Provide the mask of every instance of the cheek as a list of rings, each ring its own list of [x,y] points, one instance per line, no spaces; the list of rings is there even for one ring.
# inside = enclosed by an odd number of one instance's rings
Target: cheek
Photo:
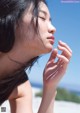
[[[34,27],[30,22],[29,25],[26,23],[25,23],[21,26],[22,32],[22,34],[24,38],[25,39],[29,40],[34,39],[35,35],[35,32]]]
[[[45,22],[43,22],[39,21],[39,32],[41,40],[45,40],[45,38],[46,38],[48,33],[47,32],[47,26]]]
[[[40,19],[38,20],[39,30],[42,34],[43,33],[47,32],[47,22]]]

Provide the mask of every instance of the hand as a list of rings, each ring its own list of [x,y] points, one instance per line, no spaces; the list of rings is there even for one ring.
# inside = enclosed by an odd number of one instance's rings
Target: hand
[[[68,65],[71,57],[72,55],[72,51],[69,46],[65,43],[61,41],[59,41],[58,49],[62,51],[62,52],[59,56],[58,51],[59,50],[55,49],[53,50],[50,57],[49,61],[47,63],[43,73],[43,82],[45,86],[51,87],[52,86],[54,88],[56,88],[58,83],[59,83],[60,79],[62,78],[66,71]],[[55,62],[56,57],[58,57],[58,58],[57,62]]]

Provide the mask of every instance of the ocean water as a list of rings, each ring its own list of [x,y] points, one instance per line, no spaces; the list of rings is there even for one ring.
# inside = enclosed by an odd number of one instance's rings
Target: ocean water
[[[59,84],[59,86],[58,87],[67,89],[69,91],[72,93],[77,94],[79,97],[80,95],[80,87],[75,85],[65,84]],[[31,83],[32,87],[34,87],[42,89],[43,85],[43,84],[32,82]]]
[[[44,86],[42,84],[38,84],[38,83],[31,82],[32,87],[40,88],[40,89]]]

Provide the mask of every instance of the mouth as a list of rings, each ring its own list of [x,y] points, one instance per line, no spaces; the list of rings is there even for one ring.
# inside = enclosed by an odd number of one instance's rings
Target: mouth
[[[54,36],[49,37],[47,38],[53,46],[55,40]]]

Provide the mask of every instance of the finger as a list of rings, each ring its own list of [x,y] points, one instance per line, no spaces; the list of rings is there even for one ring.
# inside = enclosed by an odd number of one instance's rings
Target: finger
[[[50,80],[54,78],[57,74],[59,71],[60,69],[61,71],[61,67],[62,68],[64,63],[62,63],[58,65],[55,70],[53,70],[51,74],[49,74],[46,78],[46,80],[49,80],[50,78]]]
[[[61,65],[57,70],[50,78],[50,80],[53,80],[55,76],[56,77],[57,77],[58,81],[61,77],[62,76],[56,76],[59,72],[60,73],[63,67],[63,65]]]
[[[53,63],[55,59],[56,59],[58,51],[57,49],[54,49],[52,52],[50,57],[48,61],[49,62],[53,61]]]
[[[61,61],[57,63],[53,66],[48,68],[50,69],[47,70],[48,73],[46,77],[46,79],[48,79],[56,73],[59,69],[60,68],[61,68],[64,63],[64,62]]]
[[[69,50],[64,47],[63,47],[59,45],[58,44],[58,49],[62,51],[63,51],[62,54],[63,55],[67,57],[69,60],[71,58],[72,54]]]
[[[65,56],[57,54],[57,57],[62,60],[65,64],[68,64],[69,62],[69,58],[68,60]]]
[[[69,46],[65,43],[61,41],[59,41],[59,45],[63,46],[64,47],[71,53],[72,53],[72,51]]]

